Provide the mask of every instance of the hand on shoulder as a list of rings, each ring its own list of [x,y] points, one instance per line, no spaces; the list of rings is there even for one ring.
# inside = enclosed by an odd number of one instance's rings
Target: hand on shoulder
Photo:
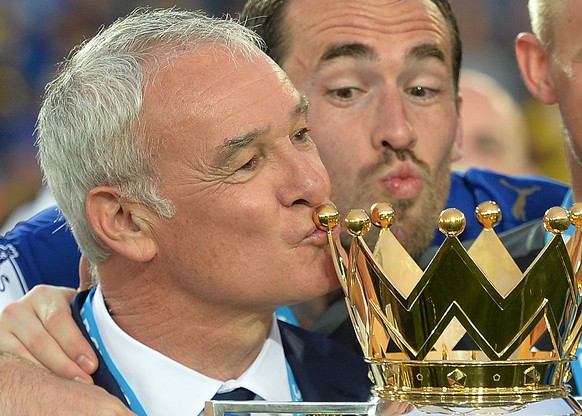
[[[21,299],[7,306],[0,315],[0,351],[14,354],[24,358],[53,372],[58,376],[91,384],[93,379],[89,376],[97,369],[97,357],[89,344],[83,337],[71,315],[70,303],[76,292],[73,289],[40,285],[34,288]]]

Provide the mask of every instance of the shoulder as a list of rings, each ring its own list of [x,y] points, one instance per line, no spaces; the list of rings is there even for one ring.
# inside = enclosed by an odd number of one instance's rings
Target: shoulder
[[[67,226],[66,220],[57,206],[53,206],[38,213],[27,220],[19,222],[12,230],[7,233],[4,238],[13,242],[21,244],[27,244],[31,245],[36,243],[40,240],[45,240],[50,239],[51,244],[61,242],[64,236],[68,234],[72,236]]]
[[[451,188],[447,207],[455,207],[461,209],[467,217],[467,230],[462,234],[463,239],[475,238],[482,227],[472,218],[475,207],[481,202],[491,200],[497,202],[502,211],[503,219],[496,229],[497,232],[502,232],[533,220],[541,218],[547,209],[553,206],[560,205],[569,189],[567,185],[551,179],[533,175],[515,176],[504,175],[485,169],[471,169],[464,173],[454,172],[451,177]]]
[[[11,302],[17,299],[34,286],[41,284],[48,284],[72,287],[78,287],[78,266],[80,253],[71,232],[57,206],[44,210],[27,221],[21,222],[0,239],[0,308],[4,302]]]
[[[463,172],[453,172],[451,176],[451,186],[466,188],[464,190],[472,193],[477,192],[483,192],[486,194],[494,194],[502,190],[504,191],[508,189],[516,192],[523,188],[538,187],[542,190],[551,190],[561,193],[563,197],[569,188],[566,184],[546,177],[535,175],[507,175],[499,173],[487,169],[473,168]],[[540,190],[532,190],[536,192]]]
[[[523,224],[505,232],[499,234],[499,237],[504,246],[514,259],[523,272],[527,269],[545,245],[546,231],[541,220],[534,220],[527,223]]]

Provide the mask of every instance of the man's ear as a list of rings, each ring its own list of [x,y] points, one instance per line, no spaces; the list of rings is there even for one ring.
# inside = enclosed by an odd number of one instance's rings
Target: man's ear
[[[157,247],[148,219],[149,211],[137,204],[122,199],[117,188],[106,186],[93,188],[87,197],[86,210],[89,222],[103,243],[115,252],[134,261],[143,262],[151,260],[157,252]]]
[[[463,98],[460,92],[457,97],[457,127],[455,135],[455,142],[454,140],[451,156],[451,161],[455,162],[461,159],[463,155],[463,119],[462,114]]]
[[[523,78],[526,85],[531,94],[545,104],[555,104],[557,100],[550,69],[550,58],[537,37],[531,33],[522,33],[517,36],[515,46],[516,58]]]

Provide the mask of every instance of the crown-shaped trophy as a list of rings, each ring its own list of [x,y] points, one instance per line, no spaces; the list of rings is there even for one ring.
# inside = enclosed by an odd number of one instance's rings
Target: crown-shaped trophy
[[[505,413],[532,402],[567,397],[569,393],[570,368],[582,331],[581,305],[582,203],[575,204],[569,211],[559,207],[548,209],[543,224],[553,236],[526,271],[522,273],[492,228],[501,220],[501,212],[496,202],[484,202],[477,207],[475,214],[484,229],[467,251],[457,238],[465,226],[465,215],[457,209],[445,209],[438,218],[438,227],[447,237],[424,272],[389,231],[396,215],[391,205],[384,203],[373,204],[369,215],[363,210],[351,210],[343,222],[353,237],[347,260],[332,237],[331,230],[339,224],[339,214],[332,205],[320,206],[313,215],[319,229],[327,231],[337,273],[343,289],[348,310],[358,339],[370,368],[374,394],[382,399],[410,402],[422,408],[497,408],[496,412]],[[382,228],[374,251],[370,250],[363,238],[372,225]],[[577,229],[566,246],[561,235],[572,223]]]

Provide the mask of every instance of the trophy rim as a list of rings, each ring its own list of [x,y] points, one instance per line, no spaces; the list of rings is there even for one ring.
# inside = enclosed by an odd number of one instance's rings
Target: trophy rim
[[[467,407],[511,406],[517,404],[525,404],[549,399],[564,398],[570,394],[570,387],[565,384],[571,377],[569,364],[573,356],[562,359],[478,362],[472,361],[432,361],[366,360],[370,366],[370,376],[374,381],[373,394],[382,399],[410,402],[415,405],[429,405]]]

